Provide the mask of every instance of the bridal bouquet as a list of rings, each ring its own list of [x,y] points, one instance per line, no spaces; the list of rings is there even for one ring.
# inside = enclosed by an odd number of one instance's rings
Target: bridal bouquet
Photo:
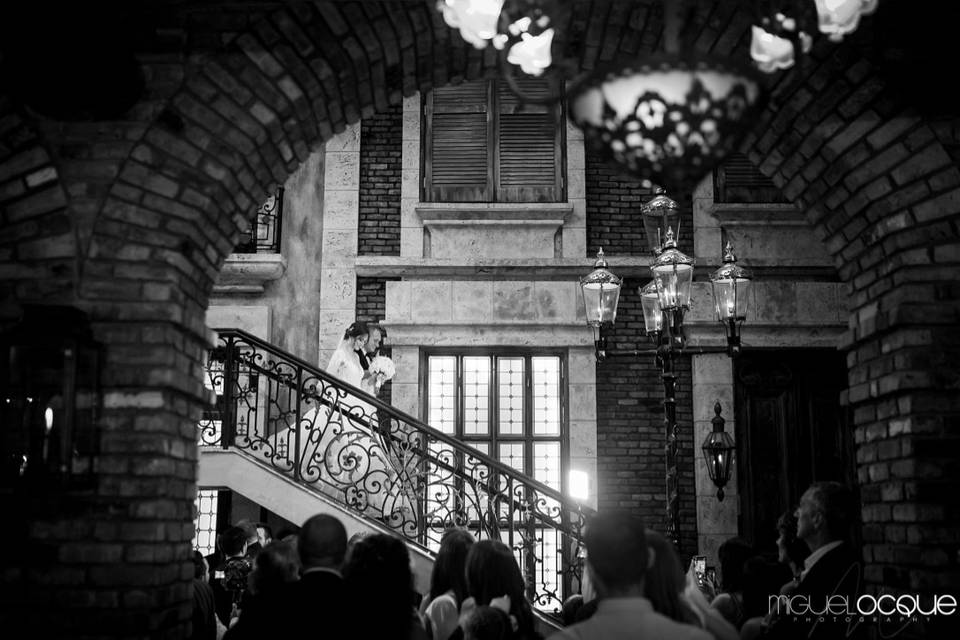
[[[394,363],[389,357],[377,355],[369,363],[369,371],[377,376],[380,384],[393,378],[396,372]]]

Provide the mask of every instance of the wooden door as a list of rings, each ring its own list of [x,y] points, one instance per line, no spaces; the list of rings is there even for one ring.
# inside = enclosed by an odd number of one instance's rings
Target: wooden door
[[[843,355],[834,350],[809,349],[745,352],[735,362],[736,416],[736,436],[738,444],[738,488],[741,496],[739,529],[742,536],[754,544],[759,552],[775,555],[776,521],[782,512],[795,509],[803,492],[814,481],[835,480],[845,483],[856,492],[852,428],[848,410],[840,406],[839,395],[846,385],[846,368]]]

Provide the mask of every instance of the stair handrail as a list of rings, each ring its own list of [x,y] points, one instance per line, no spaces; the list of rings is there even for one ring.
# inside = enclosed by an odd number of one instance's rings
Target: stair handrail
[[[295,363],[335,387],[346,391],[389,415],[398,418],[463,453],[508,476],[516,478],[542,494],[555,500],[565,507],[575,511],[580,510],[586,515],[592,514],[593,510],[569,499],[559,491],[532,478],[469,446],[447,434],[432,427],[407,413],[388,404],[357,387],[346,382],[318,367],[292,354],[288,353],[245,331],[233,328],[227,329],[218,328],[213,330],[219,335],[237,335],[263,349]]]

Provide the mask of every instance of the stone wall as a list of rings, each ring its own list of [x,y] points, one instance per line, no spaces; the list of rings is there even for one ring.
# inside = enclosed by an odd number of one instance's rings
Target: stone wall
[[[363,120],[360,145],[360,169],[358,255],[400,255],[400,203],[403,112],[398,105]]]

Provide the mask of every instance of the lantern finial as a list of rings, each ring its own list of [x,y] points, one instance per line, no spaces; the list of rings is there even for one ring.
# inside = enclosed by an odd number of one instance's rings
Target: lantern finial
[[[734,253],[734,249],[732,243],[728,240],[725,247],[725,251],[723,261],[727,263],[732,263],[736,262],[736,257]]]

